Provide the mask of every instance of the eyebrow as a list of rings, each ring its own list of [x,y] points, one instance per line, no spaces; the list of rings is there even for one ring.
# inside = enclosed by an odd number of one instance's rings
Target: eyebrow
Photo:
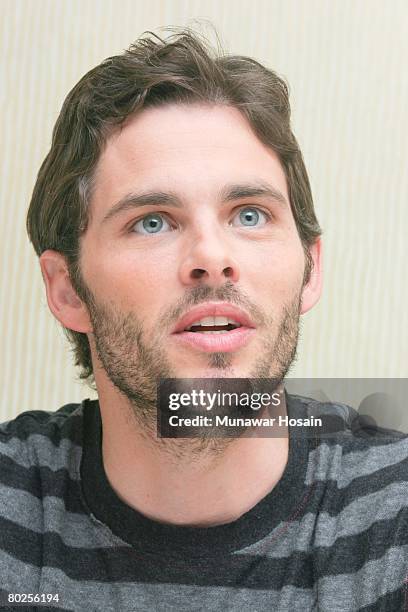
[[[178,208],[182,208],[182,202],[179,196],[173,192],[151,191],[139,193],[130,193],[126,195],[110,208],[102,220],[103,224],[123,213],[130,210],[145,206],[168,206]],[[266,197],[283,206],[288,206],[287,200],[280,191],[268,183],[263,181],[259,181],[251,184],[231,184],[224,187],[221,191],[219,195],[221,202],[225,203],[245,198],[260,197]]]

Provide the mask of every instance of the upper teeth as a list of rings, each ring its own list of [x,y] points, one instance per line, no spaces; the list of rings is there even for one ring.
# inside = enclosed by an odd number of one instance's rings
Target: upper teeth
[[[194,326],[221,326],[225,325],[232,324],[238,327],[241,326],[238,322],[232,319],[226,317],[220,316],[208,316],[194,322],[186,329],[189,329]]]

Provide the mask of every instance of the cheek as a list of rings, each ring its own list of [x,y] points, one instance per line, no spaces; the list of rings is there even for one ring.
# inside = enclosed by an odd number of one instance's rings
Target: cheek
[[[249,287],[253,296],[260,301],[263,297],[272,305],[288,301],[296,292],[300,292],[304,275],[305,257],[301,243],[294,239],[289,244],[285,242],[281,244],[277,243],[258,249],[252,253],[247,252],[246,257],[241,259],[241,279],[244,285]]]
[[[130,309],[138,312],[144,317],[153,310],[152,305],[160,302],[162,293],[165,299],[169,297],[169,290],[168,286],[174,266],[169,259],[144,252],[126,252],[122,251],[99,256],[93,259],[92,264],[83,269],[87,271],[85,279],[96,296],[113,302],[125,310]]]

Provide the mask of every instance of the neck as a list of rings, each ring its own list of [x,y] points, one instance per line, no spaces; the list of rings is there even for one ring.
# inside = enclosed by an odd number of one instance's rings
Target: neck
[[[216,526],[234,521],[252,508],[275,487],[281,478],[288,460],[289,437],[254,437],[235,438],[223,446],[221,452],[216,452],[210,447],[197,451],[197,440],[181,439],[177,440],[161,439],[137,426],[128,412],[132,409],[113,393],[99,393],[99,402],[101,411],[103,435],[102,453],[105,471],[110,484],[118,496],[127,504],[153,520],[176,525],[200,527]]]

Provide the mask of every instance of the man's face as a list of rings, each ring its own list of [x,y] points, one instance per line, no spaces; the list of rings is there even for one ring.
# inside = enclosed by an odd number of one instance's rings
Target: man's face
[[[143,111],[109,139],[97,167],[95,189],[92,196],[90,224],[81,244],[81,268],[83,281],[94,299],[89,308],[93,329],[90,339],[93,357],[99,359],[106,374],[127,397],[135,399],[159,377],[191,378],[210,377],[282,377],[295,356],[305,263],[304,253],[291,211],[285,175],[276,154],[261,143],[238,111],[230,107],[170,105]],[[200,328],[184,332],[183,328],[210,316],[205,309],[184,320],[190,309],[206,306],[217,316],[224,316],[241,325],[241,329],[212,335]],[[112,214],[117,203],[150,192],[160,194],[123,207],[117,214]],[[266,185],[270,187],[272,194],[245,195],[246,186],[257,188]],[[237,309],[225,315],[228,305]]]

